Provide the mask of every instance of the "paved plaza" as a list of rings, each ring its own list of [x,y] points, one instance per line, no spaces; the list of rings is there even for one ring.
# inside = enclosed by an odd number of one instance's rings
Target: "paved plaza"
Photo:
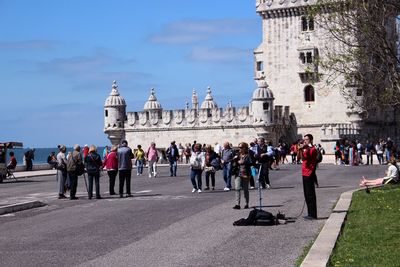
[[[79,179],[78,194],[79,200],[57,200],[57,185],[55,176],[47,176],[27,178],[19,178],[18,182],[8,181],[0,185],[0,206],[33,200],[38,200],[49,204],[43,207],[0,216],[0,246],[2,266],[70,266],[74,265],[87,266],[292,266],[307,244],[313,241],[329,216],[341,193],[358,187],[359,176],[376,177],[383,174],[385,166],[370,166],[348,167],[322,164],[317,172],[320,186],[317,190],[318,211],[320,219],[315,221],[306,221],[301,216],[293,223],[275,226],[259,226],[233,227],[232,222],[248,215],[249,210],[233,210],[234,200],[234,191],[226,192],[222,190],[224,186],[221,172],[217,173],[217,190],[192,194],[188,166],[178,166],[178,177],[169,177],[168,167],[160,167],[160,177],[137,176],[134,170],[132,177],[133,198],[120,198],[108,195],[108,176],[101,177],[102,200],[88,200],[84,185],[83,178]],[[304,201],[299,165],[283,165],[280,170],[270,172],[272,189],[262,191],[265,209],[273,213],[283,212],[289,217],[296,217],[301,211]],[[250,206],[258,205],[258,191],[253,189],[250,193]],[[302,215],[307,215],[305,209]]]

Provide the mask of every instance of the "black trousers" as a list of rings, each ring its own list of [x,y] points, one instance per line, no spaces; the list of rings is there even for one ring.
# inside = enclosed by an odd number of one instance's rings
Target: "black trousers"
[[[115,194],[114,188],[115,186],[116,177],[118,172],[117,170],[109,170],[111,171],[107,171],[107,173],[109,177],[109,193],[111,194]]]
[[[317,218],[317,206],[315,188],[315,182],[316,176],[317,175],[313,174],[310,176],[303,176],[303,185],[304,195],[308,210],[308,216],[310,216],[314,218]]]
[[[68,172],[68,174],[70,182],[70,198],[75,198],[77,190],[78,181],[78,177],[75,171],[71,172]]]
[[[263,189],[264,188],[266,187],[266,184],[270,185],[269,174],[269,169],[270,165],[269,161],[264,163],[260,163],[261,165],[261,171],[259,175],[259,181]]]
[[[122,195],[123,195],[124,184],[126,180],[126,194],[129,195],[131,194],[131,169],[127,170],[119,170],[119,194]]]

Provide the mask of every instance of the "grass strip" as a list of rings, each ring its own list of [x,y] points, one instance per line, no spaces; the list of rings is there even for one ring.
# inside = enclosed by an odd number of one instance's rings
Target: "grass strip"
[[[337,267],[342,266],[400,266],[400,187],[388,185],[383,188],[379,188],[371,189],[371,193],[367,194],[365,190],[358,191],[353,194],[352,203],[348,213],[346,221],[333,253],[330,259],[329,266],[333,266]]]

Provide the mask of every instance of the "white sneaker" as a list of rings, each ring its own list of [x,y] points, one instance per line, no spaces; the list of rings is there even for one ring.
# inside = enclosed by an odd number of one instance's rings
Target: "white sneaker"
[[[197,190],[193,188],[192,191],[192,193],[195,193]]]
[[[253,186],[250,187],[251,191],[252,190],[256,188]]]
[[[150,175],[147,177],[152,178],[152,176]]]
[[[230,191],[230,189],[226,187],[222,190],[226,191]]]
[[[202,192],[201,189],[197,189],[199,190],[196,192],[201,193]]]
[[[270,184],[266,184],[266,189],[269,189],[270,188]]]

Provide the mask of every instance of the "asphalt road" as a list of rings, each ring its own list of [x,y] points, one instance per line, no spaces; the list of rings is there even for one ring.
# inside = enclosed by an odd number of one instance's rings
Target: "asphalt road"
[[[0,184],[0,206],[30,200],[40,200],[49,204],[44,207],[0,216],[0,266],[70,266],[74,265],[89,266],[293,266],[296,259],[302,252],[304,247],[315,238],[342,192],[357,188],[360,176],[376,177],[383,174],[386,166],[371,166],[349,167],[329,165],[322,165],[317,172],[320,186],[317,190],[318,211],[320,219],[315,221],[306,221],[301,216],[293,223],[275,226],[253,226],[239,227],[231,225],[234,221],[247,216],[250,210],[233,210],[234,200],[234,192],[224,192],[221,171],[217,175],[217,190],[192,194],[188,166],[178,166],[178,177],[169,177],[167,168],[159,168],[160,176],[156,178],[149,178],[145,175],[137,177],[134,171],[132,179],[133,198],[120,198],[108,195],[108,180],[106,176],[101,177],[102,200],[88,200],[82,178],[79,179],[78,194],[80,200],[57,200],[57,185],[54,176],[32,178]],[[262,191],[265,209],[275,214],[281,210],[289,217],[295,217],[301,212],[304,202],[299,165],[285,165],[279,170],[270,172],[272,189]],[[250,205],[258,205],[258,191],[253,189],[250,193]],[[306,209],[302,215],[306,215]]]

